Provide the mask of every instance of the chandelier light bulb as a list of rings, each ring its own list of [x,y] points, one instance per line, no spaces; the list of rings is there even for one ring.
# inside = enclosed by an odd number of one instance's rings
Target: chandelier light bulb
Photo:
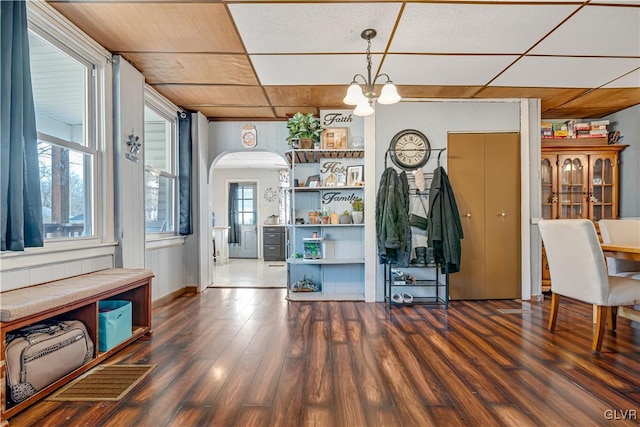
[[[378,103],[388,105],[393,104],[398,102],[402,99],[397,92],[397,89],[394,84],[389,80],[383,87],[381,91],[381,94],[377,101]]]
[[[354,110],[354,114],[357,116],[368,116],[373,114],[374,110],[372,106],[366,98],[365,99],[358,103],[355,109]]]
[[[362,89],[356,82],[352,82],[349,87],[347,91],[346,95],[343,100],[344,103],[348,105],[356,105],[361,101],[364,96]]]

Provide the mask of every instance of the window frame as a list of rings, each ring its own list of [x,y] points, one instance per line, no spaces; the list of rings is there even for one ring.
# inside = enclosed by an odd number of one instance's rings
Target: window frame
[[[145,83],[144,103],[144,107],[150,109],[156,114],[170,123],[170,138],[168,151],[170,158],[168,164],[170,171],[160,170],[146,164],[146,153],[144,168],[145,172],[150,172],[156,174],[161,177],[168,178],[173,180],[173,204],[172,208],[173,230],[169,231],[158,231],[150,232],[146,231],[146,220],[145,223],[145,238],[147,241],[173,237],[178,235],[179,188],[178,175],[178,118],[177,116],[179,108],[165,98],[149,85]],[[143,138],[143,151],[145,148],[144,142],[146,138]],[[146,197],[146,185],[145,187],[145,199]],[[142,120],[146,123],[146,118]]]

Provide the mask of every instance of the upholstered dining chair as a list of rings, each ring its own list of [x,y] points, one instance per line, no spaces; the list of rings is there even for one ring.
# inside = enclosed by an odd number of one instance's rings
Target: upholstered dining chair
[[[621,219],[617,220],[609,219],[602,219],[598,222],[603,243],[608,244],[615,244],[623,246],[629,246],[640,247],[640,218],[638,219]],[[640,261],[629,260],[607,257],[607,264],[609,275],[622,275],[640,280]]]
[[[548,323],[548,329],[553,332],[555,328],[560,298],[562,296],[585,302],[596,306],[596,326],[591,347],[594,353],[599,353],[602,346],[606,321],[607,310],[610,306],[612,313],[612,329],[615,330],[615,320],[618,306],[634,305],[640,303],[640,281],[625,277],[609,276],[602,249],[593,223],[586,219],[561,219],[557,220],[541,220],[538,224],[547,255],[552,285],[552,294],[551,311]]]

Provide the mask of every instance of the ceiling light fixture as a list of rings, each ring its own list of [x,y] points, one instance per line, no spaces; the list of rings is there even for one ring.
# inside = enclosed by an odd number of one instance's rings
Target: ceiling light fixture
[[[372,65],[371,58],[371,41],[377,34],[376,30],[372,29],[366,29],[361,33],[361,37],[368,42],[366,53],[367,69],[367,78],[361,74],[355,74],[343,100],[346,105],[355,105],[354,114],[358,116],[368,116],[374,113],[373,103],[376,98],[375,89],[376,81],[383,76],[387,79],[377,100],[378,103],[387,105],[399,102],[401,99],[395,86],[388,75],[384,73],[378,74],[372,80],[371,69]],[[364,90],[358,82],[358,76],[363,80]]]

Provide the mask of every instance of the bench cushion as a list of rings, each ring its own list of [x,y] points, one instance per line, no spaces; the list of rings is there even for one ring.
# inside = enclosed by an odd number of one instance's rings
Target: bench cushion
[[[8,322],[73,303],[131,283],[153,277],[153,271],[148,269],[136,269],[115,268],[103,270],[33,286],[8,291],[0,294],[0,322]]]

